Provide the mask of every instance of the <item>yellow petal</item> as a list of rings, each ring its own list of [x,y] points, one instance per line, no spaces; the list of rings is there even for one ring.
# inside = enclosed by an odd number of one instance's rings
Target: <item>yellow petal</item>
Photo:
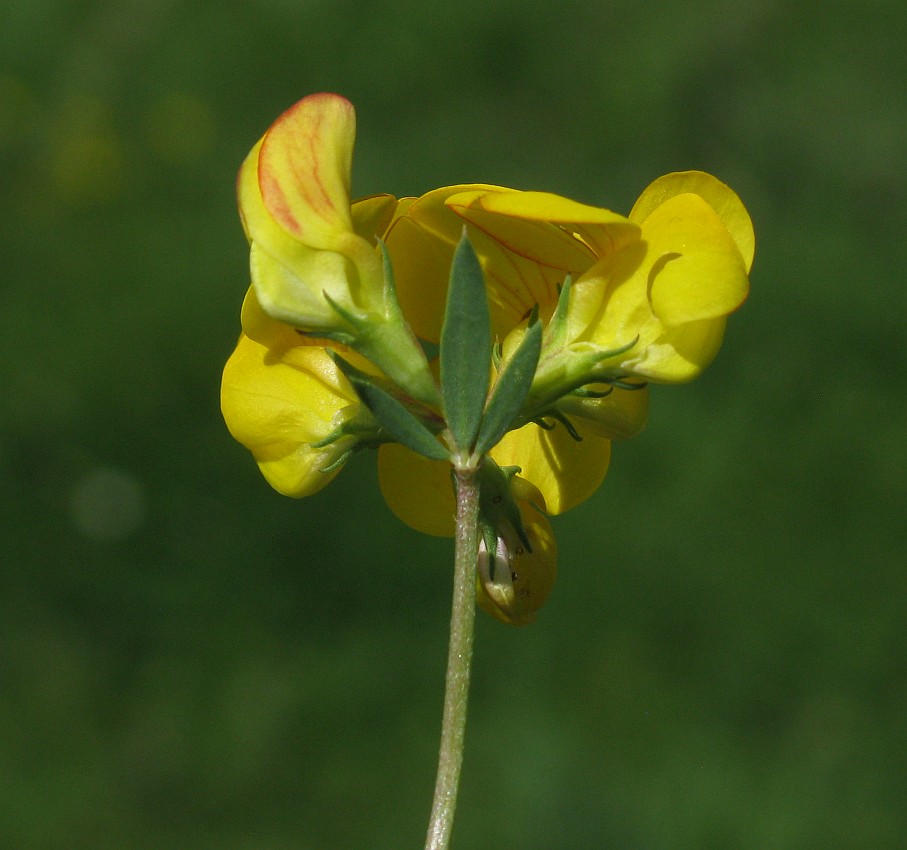
[[[291,263],[296,251],[301,243],[277,223],[264,205],[259,186],[259,160],[263,138],[252,149],[241,165],[237,178],[237,198],[240,216],[243,228],[248,240],[263,245],[270,254]]]
[[[379,485],[385,500],[395,515],[408,526],[422,533],[437,536],[453,536],[455,531],[456,504],[451,477],[451,465],[447,462],[427,459],[396,443],[381,445],[378,452]]]
[[[418,337],[438,343],[443,321],[447,289],[454,249],[453,244],[439,238],[408,217],[404,216],[394,221],[386,237],[386,245],[391,258],[399,303],[407,320]]]
[[[488,216],[478,208],[462,219],[457,213],[462,210],[449,206],[448,201],[453,198],[468,200],[482,194],[513,193],[513,190],[477,184],[445,187],[408,202],[405,213],[393,222],[386,238],[394,267],[399,299],[418,336],[435,342],[439,336],[453,252],[462,234],[464,221],[471,215],[477,222],[469,221],[469,235],[480,261],[486,279],[493,332],[502,338],[538,304],[543,318],[548,318],[553,311],[565,272],[551,263],[541,263],[527,258],[482,229]],[[538,235],[539,226],[531,222],[516,222],[517,226],[528,229],[523,241],[531,244],[533,231]],[[577,245],[578,255],[586,265],[591,255],[587,247],[573,240]],[[559,231],[555,244],[562,244],[573,239]]]
[[[387,244],[393,265],[399,299],[406,317],[421,338],[436,342],[439,338],[454,248],[462,233],[463,223],[452,210],[434,207],[424,226],[419,199],[406,215],[395,220],[387,236]],[[470,228],[470,238],[485,275],[493,333],[502,338],[529,313],[535,304],[541,304],[543,318],[549,317],[556,303],[558,285],[562,280],[561,272],[529,261],[506,250],[503,246],[480,231]],[[456,241],[449,240],[445,227],[456,233]],[[450,220],[441,227],[444,217]]]
[[[736,243],[748,273],[752,265],[755,247],[755,238],[751,219],[739,197],[726,185],[711,175],[697,170],[667,174],[657,179],[643,191],[630,213],[629,219],[640,224],[658,207],[676,195],[688,193],[696,194],[707,202],[719,217]]]
[[[621,365],[629,371],[660,383],[683,383],[694,379],[713,361],[722,343],[726,322],[724,316],[699,322],[693,322],[663,331],[652,344],[635,348]]]
[[[593,430],[578,420],[575,425],[583,440],[575,441],[560,424],[548,432],[533,423],[508,433],[489,454],[500,466],[519,466],[523,477],[538,487],[544,497],[547,509],[552,514],[560,514],[579,504],[593,494],[605,478],[610,458],[610,441],[596,437]]]
[[[322,489],[338,475],[343,466],[336,466],[327,472],[321,472],[337,460],[333,453],[327,449],[314,449],[308,444],[286,443],[253,448],[252,454],[264,478],[273,489],[283,495],[298,498],[312,495]]]
[[[419,223],[421,227],[438,238],[454,246],[458,243],[462,234],[462,222],[447,206],[447,200],[457,194],[472,192],[505,193],[516,193],[516,190],[487,184],[459,184],[432,190],[411,202],[406,215]]]
[[[637,362],[647,346],[661,342],[663,336],[687,323],[721,319],[740,305],[748,293],[748,282],[742,258],[729,234],[711,207],[699,196],[687,193],[673,196],[649,215],[642,226],[642,239],[602,259],[574,284],[567,326],[573,339],[588,339],[597,346],[612,349],[638,339],[638,343],[625,357],[621,365]],[[701,337],[708,350],[700,357],[690,349],[686,353],[695,361],[712,358],[713,333]],[[685,345],[698,334],[685,336]],[[645,372],[655,381],[658,373]]]
[[[379,194],[355,200],[351,207],[351,212],[354,230],[359,235],[373,244],[377,238],[383,238],[394,216],[398,206],[397,200],[393,195],[385,194]]]
[[[333,94],[315,94],[301,100],[281,115],[264,136],[259,157],[258,180],[264,206],[274,220],[295,237],[311,247],[332,249],[337,233],[347,233],[352,230],[349,193],[353,146],[355,138],[355,112],[348,100]]]
[[[330,474],[320,473],[349,448],[350,439],[341,440],[316,450],[309,444],[321,441],[335,429],[344,416],[355,411],[359,404],[346,380],[321,347],[300,344],[279,355],[243,334],[224,369],[221,391],[221,407],[228,429],[235,439],[251,450],[268,482],[283,494],[302,497],[320,488],[330,480]]]
[[[559,225],[566,230],[577,234],[589,247],[595,256],[602,256],[607,252],[616,250],[639,237],[639,227],[625,217],[606,209],[584,204],[555,194],[542,192],[515,192],[506,194],[488,193],[483,195],[478,202],[483,210],[516,219]],[[534,252],[527,244],[525,249],[532,252],[526,255],[540,262],[544,261],[542,248]],[[584,270],[592,263],[588,261],[570,270],[576,272]]]
[[[591,249],[567,231],[546,220],[500,212],[498,205],[506,209],[520,206],[516,202],[529,196],[537,196],[543,193],[511,192],[490,192],[482,190],[459,193],[448,198],[445,204],[462,219],[468,222],[514,253],[532,261],[561,271],[561,279],[567,273],[577,274],[589,267],[595,258]]]
[[[688,322],[724,316],[738,308],[748,295],[748,281],[745,266],[735,243],[717,215],[701,197],[689,193],[674,196],[655,209],[643,222],[642,235],[648,246],[645,262],[653,313],[666,326],[675,326]]]
[[[316,95],[303,100],[284,113],[248,155],[239,172],[237,190],[241,218],[246,235],[252,243],[250,259],[252,278],[262,308],[271,316],[291,324],[312,328],[333,327],[338,318],[324,298],[324,293],[345,306],[367,310],[380,308],[383,282],[381,262],[373,247],[375,233],[365,239],[355,231],[348,195],[349,170],[354,120],[349,103],[332,95]],[[380,225],[381,209],[371,209],[370,218],[364,206],[358,226]]]
[[[358,278],[343,255],[332,251],[316,250],[298,243],[293,246],[292,255],[285,251],[282,258],[270,253],[262,242],[253,241],[250,250],[250,274],[261,306],[272,317],[293,326],[310,329],[330,329],[338,323],[337,315],[324,297],[325,292],[335,301],[350,308],[358,305],[365,307],[371,302],[358,296],[361,289]]]
[[[569,338],[573,340],[588,340],[603,349],[615,349],[626,345],[641,337],[649,338],[660,331],[660,326],[653,316],[648,294],[648,270],[652,264],[647,243],[638,240],[613,254],[608,254],[574,283],[567,315]]]
[[[241,321],[243,333],[248,337],[266,348],[275,351],[280,351],[299,344],[304,340],[292,326],[274,319],[263,310],[253,287],[250,286],[245,295],[241,310]]]

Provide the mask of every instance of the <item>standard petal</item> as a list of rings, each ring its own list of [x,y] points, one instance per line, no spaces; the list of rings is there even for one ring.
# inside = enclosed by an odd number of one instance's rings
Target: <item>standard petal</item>
[[[419,532],[435,536],[454,536],[455,530],[456,504],[451,476],[451,467],[448,462],[434,461],[423,457],[396,443],[390,443],[380,446],[378,453],[378,468],[380,488],[386,502],[396,516],[407,525]]]
[[[417,336],[438,343],[443,322],[447,288],[454,248],[454,244],[441,239],[407,216],[402,216],[394,221],[386,237],[386,245],[391,258],[398,298],[404,314]]]
[[[379,227],[394,214],[386,202],[366,203],[354,221],[349,199],[349,175],[355,124],[351,104],[335,95],[314,95],[299,102],[278,119],[244,161],[238,176],[237,191],[243,228],[252,244],[251,262],[252,280],[263,308],[270,316],[308,329],[333,328],[339,320],[324,298],[324,293],[349,309],[382,311],[383,277],[381,261],[374,247],[376,232],[367,232],[369,227]]]
[[[639,227],[625,217],[606,209],[585,204],[551,193],[530,191],[501,194],[485,193],[478,202],[483,210],[515,219],[558,225],[572,236],[576,236],[585,243],[594,255],[600,257],[609,251],[614,251],[639,237]],[[530,252],[526,256],[538,262],[544,262],[542,249],[535,250],[527,243],[522,248]],[[592,263],[588,261],[569,270],[579,273]]]
[[[687,171],[667,174],[655,180],[643,191],[629,215],[629,219],[640,224],[657,208],[676,195],[690,193],[698,195],[709,204],[721,220],[736,243],[748,272],[752,265],[755,247],[755,240],[752,222],[740,198],[726,185],[710,174],[697,171]]]
[[[380,280],[380,262],[370,244],[352,231],[338,236],[336,246],[346,253],[314,247],[295,238],[273,218],[265,206],[260,192],[258,166],[262,142],[258,142],[243,163],[237,179],[238,204],[244,231],[251,242],[250,257],[251,278],[261,305],[268,314],[289,324],[308,328],[331,327],[338,319],[322,295],[326,292],[339,303],[349,304],[351,299],[365,307],[370,301],[362,294],[363,280],[370,281],[375,289],[375,280]]]
[[[263,203],[271,217],[296,238],[312,247],[330,249],[335,247],[337,234],[352,231],[349,193],[353,146],[355,138],[355,112],[348,100],[333,94],[315,94],[303,99],[283,113],[271,127],[263,139],[258,164],[258,180]]]
[[[494,185],[478,184],[459,184],[440,188],[429,192],[412,201],[405,215],[416,221],[426,230],[442,240],[454,245],[458,244],[462,231],[462,222],[447,206],[447,199],[463,193],[484,192],[491,194],[518,193],[514,190]]]
[[[336,302],[351,307],[352,290],[360,290],[357,277],[344,256],[336,252],[311,249],[299,243],[293,246],[292,257],[288,260],[271,254],[261,242],[254,241],[250,249],[250,274],[259,302],[267,314],[290,325],[311,330],[327,329],[335,326],[338,320],[336,314],[324,296],[325,292]]]
[[[486,279],[493,332],[502,339],[539,304],[543,320],[549,317],[556,303],[558,289],[567,271],[557,266],[564,254],[563,244],[572,238],[560,231],[551,244],[560,246],[552,262],[540,263],[527,258],[487,232],[482,223],[493,217],[508,225],[501,216],[488,216],[479,208],[462,217],[458,214],[465,210],[447,203],[452,198],[467,200],[481,194],[516,194],[513,190],[476,184],[441,188],[409,202],[405,213],[394,221],[387,236],[387,244],[393,262],[399,297],[405,313],[420,337],[436,342],[439,336],[453,251],[467,221],[469,235],[481,263]],[[542,228],[536,222],[515,222],[528,231],[522,238],[527,246]],[[573,255],[579,265],[589,264],[591,255],[586,246],[574,239],[578,252]]]
[[[549,431],[533,423],[508,433],[489,454],[500,466],[518,466],[522,470],[520,475],[535,485],[543,494],[547,509],[552,514],[560,514],[579,504],[593,494],[605,478],[610,458],[610,442],[595,436],[594,431],[578,420],[575,425],[583,441],[575,441],[562,425],[558,425]]]
[[[448,198],[445,204],[462,219],[488,235],[508,250],[531,261],[559,270],[561,279],[567,273],[578,274],[590,266],[595,258],[592,249],[570,233],[547,220],[524,215],[515,215],[499,211],[496,206],[521,208],[517,201],[528,196],[537,196],[543,193],[511,192],[491,192],[479,190],[459,193]]]
[[[278,257],[291,264],[301,243],[277,223],[264,205],[259,186],[259,160],[263,138],[252,149],[243,162],[238,173],[236,186],[238,207],[243,228],[248,240],[263,245],[272,256]]]
[[[642,227],[643,240],[647,243],[647,254],[643,269],[647,275],[653,314],[666,326],[673,327],[689,322],[725,316],[741,305],[748,294],[748,280],[745,265],[737,247],[721,220],[707,202],[697,195],[687,193],[672,197],[653,211],[644,221]]]

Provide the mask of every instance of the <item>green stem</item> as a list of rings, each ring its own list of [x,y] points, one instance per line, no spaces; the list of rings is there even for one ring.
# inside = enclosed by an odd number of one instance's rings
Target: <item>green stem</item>
[[[476,466],[466,466],[455,469],[457,501],[454,582],[448,660],[438,769],[434,797],[424,850],[447,850],[453,825],[459,781],[463,759],[475,612],[475,590],[478,550],[478,527],[479,489]]]

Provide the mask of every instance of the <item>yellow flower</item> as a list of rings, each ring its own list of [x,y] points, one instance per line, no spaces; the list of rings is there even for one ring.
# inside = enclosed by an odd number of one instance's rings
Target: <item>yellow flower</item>
[[[659,178],[643,192],[627,218],[617,223],[607,211],[539,192],[507,193],[480,191],[449,199],[448,204],[464,219],[475,223],[501,243],[542,265],[560,251],[564,232],[591,249],[592,262],[563,269],[579,275],[573,286],[567,319],[567,342],[577,350],[611,350],[636,340],[636,344],[616,357],[611,368],[655,382],[674,383],[692,380],[711,362],[720,347],[727,315],[742,304],[748,293],[748,275],[754,255],[754,236],[751,221],[741,201],[725,184],[702,172],[678,172]],[[517,243],[525,227],[536,227],[540,237],[530,246]]]
[[[555,538],[550,524],[543,511],[544,503],[541,493],[526,480],[514,476],[509,489],[519,508],[523,529],[532,550],[527,549],[514,528],[503,522],[496,530],[495,552],[492,556],[484,539],[480,542],[479,560],[476,583],[476,601],[482,609],[500,621],[512,625],[525,625],[534,621],[537,613],[552,592],[557,572],[557,554]]]
[[[413,397],[428,405],[437,401],[437,391],[423,352],[402,317],[385,277],[383,260],[375,245],[395,213],[396,198],[382,194],[351,205],[349,191],[356,116],[350,102],[334,94],[317,94],[302,99],[278,118],[248,155],[239,171],[237,190],[241,220],[250,244],[251,282],[264,314],[296,328],[345,342],[378,365],[389,378],[407,387]]]
[[[379,206],[378,215],[357,221],[351,211],[349,190],[356,117],[351,103],[336,95],[315,94],[300,101],[283,114],[252,149],[241,168],[236,186],[241,218],[250,246],[251,277],[260,303],[268,315],[305,329],[332,329],[338,325],[338,316],[324,295],[348,311],[384,314],[382,264],[374,249],[374,230],[381,230],[380,217],[392,214],[394,204]]]
[[[420,337],[434,342],[439,336],[451,256],[465,224],[486,276],[493,330],[507,353],[535,305],[546,323],[556,311],[559,288],[569,274],[574,280],[567,313],[565,338],[557,350],[542,353],[537,379],[556,385],[569,361],[583,354],[627,349],[602,363],[612,377],[672,382],[692,379],[712,360],[720,344],[726,315],[745,300],[754,244],[751,222],[741,202],[730,189],[708,174],[689,172],[668,175],[654,182],[641,196],[628,217],[553,195],[478,184],[446,187],[401,205],[386,237],[397,280],[397,291],[406,316]],[[618,386],[602,398],[572,396],[559,400],[552,412],[571,416],[574,436],[560,424],[549,430],[533,422],[510,432],[488,453],[500,466],[520,466],[522,476],[540,488],[549,512],[559,514],[582,502],[598,488],[608,468],[611,440],[632,436],[643,427],[647,413],[647,389],[629,390]],[[402,520],[423,532],[447,536],[453,532],[453,501],[444,464],[418,457],[399,445],[385,445],[379,449],[380,482],[387,502]]]
[[[350,204],[348,184],[355,123],[351,105],[335,95],[313,95],[288,110],[253,149],[239,173],[239,200],[244,227],[250,240],[253,290],[243,308],[243,336],[224,374],[223,407],[231,432],[254,453],[267,479],[281,492],[304,496],[328,482],[363,436],[374,445],[380,438],[361,421],[364,408],[322,347],[297,331],[333,333],[346,313],[383,322],[381,359],[357,348],[376,366],[360,361],[374,374],[380,370],[403,387],[412,373],[409,327],[425,342],[438,342],[453,252],[465,227],[485,273],[493,333],[501,343],[506,363],[534,307],[548,327],[531,398],[540,402],[529,423],[507,433],[488,453],[501,466],[519,466],[522,477],[537,487],[547,510],[556,515],[586,500],[604,480],[610,457],[610,440],[631,437],[645,425],[648,390],[627,388],[647,381],[674,382],[692,379],[712,360],[720,345],[726,318],[746,297],[754,243],[751,222],[737,195],[715,178],[697,171],[667,175],[646,188],[628,216],[547,194],[473,183],[442,188],[412,200],[378,196]],[[452,535],[455,514],[449,462],[429,460],[394,442],[380,445],[378,461],[380,488],[393,512],[413,528],[431,534]],[[394,313],[377,246],[380,239],[387,246],[403,316]],[[585,384],[569,371],[590,356],[597,365],[591,393],[565,395]],[[438,403],[433,381],[425,368],[417,398],[428,409]],[[573,281],[565,313],[559,313],[559,293],[568,275]],[[551,331],[559,314],[559,336]]]
[[[355,434],[342,434],[343,430],[360,421],[365,413],[356,395],[323,346],[298,334],[290,327],[269,318],[262,311],[251,288],[243,305],[244,323],[253,329],[255,338],[243,332],[224,369],[221,390],[221,407],[225,421],[232,436],[250,450],[264,477],[273,488],[284,495],[300,497],[315,493],[333,479],[359,440]],[[338,438],[323,445],[335,433]]]

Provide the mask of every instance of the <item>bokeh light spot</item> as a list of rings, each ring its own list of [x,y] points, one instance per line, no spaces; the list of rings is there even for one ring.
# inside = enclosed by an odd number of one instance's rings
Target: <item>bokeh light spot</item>
[[[126,538],[138,530],[146,518],[147,510],[144,488],[134,475],[125,471],[109,468],[97,468],[83,477],[73,488],[70,501],[70,510],[73,523],[81,534],[92,539],[113,541]]]

